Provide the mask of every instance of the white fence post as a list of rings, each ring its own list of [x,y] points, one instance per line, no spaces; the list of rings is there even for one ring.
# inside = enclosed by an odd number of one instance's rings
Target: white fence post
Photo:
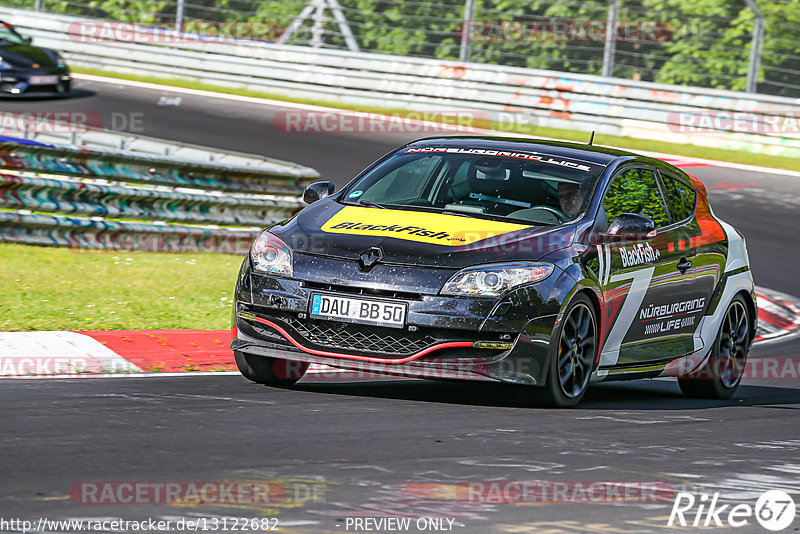
[[[176,12],[175,19],[175,30],[179,32],[183,31],[185,4],[185,0],[177,0]]]
[[[463,62],[469,61],[471,49],[471,23],[474,12],[474,0],[466,0],[464,12],[464,16],[461,31],[461,40],[459,56],[459,60]]]
[[[746,91],[752,93],[757,92],[757,81],[760,68],[761,49],[764,35],[764,18],[759,9],[755,0],[746,0],[748,7],[753,11],[755,18],[750,53],[747,76]]]
[[[605,41],[602,68],[602,76],[608,77],[613,76],[614,57],[616,42],[616,30],[619,8],[619,0],[610,0],[607,17],[606,37]]]

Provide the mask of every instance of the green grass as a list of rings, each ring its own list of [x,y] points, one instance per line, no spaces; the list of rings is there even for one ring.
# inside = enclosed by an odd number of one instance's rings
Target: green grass
[[[218,254],[182,254],[115,251],[109,252],[10,244],[0,244],[0,331],[150,329],[229,329],[234,286],[241,260],[239,256]]]
[[[612,146],[626,149],[659,152],[684,156],[777,168],[796,171],[800,171],[800,158],[756,154],[751,152],[719,149],[694,145],[664,142],[656,140],[614,136],[599,134],[595,136],[595,144]],[[228,94],[285,101],[359,111],[380,113],[407,112],[400,108],[385,108],[339,103],[321,99],[295,98],[286,95],[213,85],[180,78],[164,78],[153,76],[142,76],[78,67],[74,67],[75,72],[122,79],[152,83],[176,87],[210,91]],[[548,137],[581,142],[588,142],[589,133],[581,131],[529,126],[522,125],[510,133],[515,133]],[[493,122],[476,120],[473,125],[480,128],[501,129],[503,125]]]

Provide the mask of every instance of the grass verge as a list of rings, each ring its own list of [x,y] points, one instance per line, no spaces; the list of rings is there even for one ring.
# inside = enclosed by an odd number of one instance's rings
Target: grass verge
[[[655,140],[597,134],[594,143],[626,149],[659,152],[683,156],[762,166],[795,171],[800,171],[800,159],[788,157],[756,154],[751,152],[718,149],[693,145],[664,142]],[[213,85],[184,79],[134,75],[94,69],[75,67],[74,72],[99,76],[145,82],[176,87],[209,91],[235,95],[269,99],[367,112],[382,113],[405,112],[406,110],[395,108],[385,108],[338,103],[321,99],[294,98],[286,95]],[[529,126],[523,126],[513,131],[503,130],[501,123],[480,120],[473,122],[476,127],[500,130],[515,133],[548,137],[580,142],[588,142],[588,133],[581,131]]]
[[[150,329],[229,329],[233,290],[241,260],[239,256],[219,254],[183,254],[118,251],[85,251],[74,249],[11,244],[0,244],[0,327],[0,331]]]

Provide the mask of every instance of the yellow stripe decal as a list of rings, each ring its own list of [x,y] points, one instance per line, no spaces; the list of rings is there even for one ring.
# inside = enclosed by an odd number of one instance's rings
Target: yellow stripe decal
[[[324,232],[355,235],[364,235],[386,237],[449,246],[462,246],[500,235],[524,229],[531,226],[443,214],[349,206],[345,206],[321,227]]]

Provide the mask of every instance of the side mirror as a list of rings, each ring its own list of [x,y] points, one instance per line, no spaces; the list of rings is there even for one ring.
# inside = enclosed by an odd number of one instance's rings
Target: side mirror
[[[653,220],[647,217],[641,215],[630,213],[623,213],[616,217],[612,222],[606,235],[618,238],[642,239],[655,230],[655,224]]]
[[[22,40],[28,45],[31,45],[33,40],[32,37],[26,37]]]
[[[320,181],[308,185],[303,194],[303,200],[307,205],[329,196],[335,191],[335,185],[329,181]]]

